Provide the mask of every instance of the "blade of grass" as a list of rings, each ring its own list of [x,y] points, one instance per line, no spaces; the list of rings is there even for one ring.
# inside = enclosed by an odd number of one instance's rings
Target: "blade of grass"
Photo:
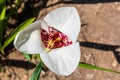
[[[32,18],[27,20],[21,24],[13,31],[11,33],[6,39],[4,42],[2,49],[4,52],[4,48],[6,48],[13,40],[19,31],[20,31],[32,23],[35,19],[36,18]]]
[[[2,47],[3,34],[6,26],[5,20],[5,16],[6,10],[5,0],[0,0],[0,51]]]
[[[104,68],[91,65],[86,63],[81,62],[77,65],[82,68],[92,69],[104,71],[115,73],[120,74],[120,72],[108,69]]]
[[[5,7],[5,4],[6,0],[0,0],[0,10],[1,10]],[[1,13],[2,11],[0,11]]]
[[[5,0],[0,0],[0,20],[3,20],[5,18],[5,14],[6,10]]]
[[[30,80],[39,80],[40,75],[42,68],[43,64],[44,65],[42,61],[40,62],[39,62],[34,71],[30,78]]]

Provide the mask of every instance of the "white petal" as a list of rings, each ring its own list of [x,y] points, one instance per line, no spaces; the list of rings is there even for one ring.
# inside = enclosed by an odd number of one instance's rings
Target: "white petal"
[[[50,26],[55,28],[60,31],[64,33],[68,36],[69,36],[69,39],[70,37],[72,41],[75,42],[77,38],[80,31],[80,26],[81,24],[77,10],[73,7],[61,7],[63,8],[59,8],[54,10],[47,15],[44,19],[48,24]]]
[[[40,35],[40,30],[36,30],[32,32],[28,40],[22,45],[21,46],[19,49],[20,51],[29,53],[30,54],[44,53],[42,52],[44,51],[43,47]]]
[[[43,48],[42,50],[41,36],[40,34],[41,24],[43,25],[42,21],[43,22],[44,21],[39,20],[41,21],[37,21],[33,23],[29,26],[23,30],[18,33],[14,41],[14,44],[17,49],[22,52],[26,52],[31,54],[35,53],[39,53],[42,52]]]
[[[50,53],[48,53],[40,54],[42,60],[48,68],[52,70],[54,72],[59,75],[68,75],[74,71],[77,67],[80,59],[80,52],[79,43],[75,43],[69,46],[57,49],[50,51]]]

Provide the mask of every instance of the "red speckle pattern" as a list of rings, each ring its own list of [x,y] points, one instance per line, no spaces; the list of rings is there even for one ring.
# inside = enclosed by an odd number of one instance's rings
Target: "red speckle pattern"
[[[41,32],[41,38],[43,43],[45,47],[51,50],[52,49],[63,47],[67,46],[73,43],[72,42],[72,41],[68,39],[68,36],[57,30],[52,27],[48,27],[49,31],[48,29],[48,33],[46,30],[42,29]]]

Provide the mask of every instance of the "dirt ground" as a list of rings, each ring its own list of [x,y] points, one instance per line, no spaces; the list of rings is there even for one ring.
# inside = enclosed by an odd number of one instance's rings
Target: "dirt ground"
[[[37,19],[43,19],[44,16],[51,11],[59,7],[66,6],[72,6],[76,8],[77,9],[80,16],[82,25],[81,26],[81,30],[79,35],[78,40],[80,43],[81,57],[80,61],[83,62],[102,67],[118,71],[120,71],[120,39],[120,4],[119,0],[73,0],[62,0],[64,1],[56,0],[52,0],[46,1],[48,0],[42,0],[46,2],[39,2],[39,4],[36,4],[33,6],[37,8],[35,9],[34,9],[32,13],[35,13],[35,15],[33,15],[37,17]],[[33,57],[32,61],[28,61],[24,58],[23,54],[17,51],[16,49],[12,48],[12,49],[8,51],[8,54],[5,59],[1,59],[0,62],[4,64],[0,64],[0,80],[29,80],[29,78],[31,75],[38,61],[36,60],[34,56]],[[120,79],[120,75],[118,74],[108,72],[93,70],[81,68],[77,68],[71,75],[67,76],[59,76],[55,74],[48,69],[43,69],[41,73],[41,80],[118,80]],[[42,8],[40,7],[37,6],[42,4]]]

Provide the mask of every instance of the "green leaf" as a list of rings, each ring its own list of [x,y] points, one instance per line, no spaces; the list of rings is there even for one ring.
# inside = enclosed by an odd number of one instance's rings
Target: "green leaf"
[[[24,56],[27,60],[31,60],[32,58],[33,57],[29,54],[25,52],[23,52]]]
[[[0,0],[0,51],[2,46],[3,34],[6,26],[5,17],[6,9],[5,0]]]
[[[2,9],[3,11],[5,7],[6,9],[6,3],[5,5],[6,1],[7,0],[0,0],[0,14],[2,11]]]
[[[91,65],[86,63],[81,62],[77,65],[82,68],[92,69],[104,71],[115,73],[120,74],[120,72],[108,69],[104,68]]]
[[[5,49],[13,40],[19,31],[20,31],[25,28],[32,23],[35,19],[36,18],[32,18],[27,20],[21,24],[13,31],[11,33],[6,39],[2,48],[4,51],[4,47]]]
[[[39,80],[40,75],[42,68],[43,64],[44,65],[42,61],[40,62],[39,62],[31,76],[30,80]]]
[[[0,14],[0,20],[3,20],[5,17],[6,8],[5,4],[5,0],[0,0],[0,3],[1,3],[3,4],[0,4],[0,6],[1,7],[3,8],[0,8],[0,11],[1,9]]]

